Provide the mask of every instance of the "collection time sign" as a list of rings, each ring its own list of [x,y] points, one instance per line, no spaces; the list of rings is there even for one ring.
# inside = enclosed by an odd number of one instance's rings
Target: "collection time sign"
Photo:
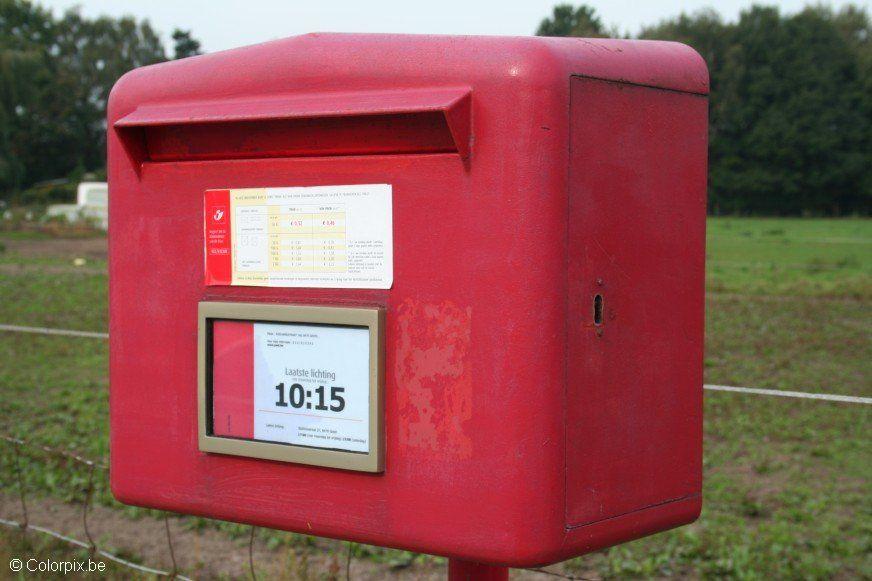
[[[369,328],[363,327],[262,323],[252,323],[254,362],[253,385],[254,400],[253,427],[254,439],[364,453],[369,452]],[[218,321],[213,324],[220,327],[223,322]]]
[[[379,309],[345,308],[206,302],[200,304],[200,348],[199,447],[203,451],[373,472],[383,470],[382,441],[381,377],[383,312]]]

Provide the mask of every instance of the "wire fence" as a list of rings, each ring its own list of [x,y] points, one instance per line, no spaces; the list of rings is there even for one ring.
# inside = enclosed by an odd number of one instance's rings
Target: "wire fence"
[[[90,556],[100,555],[116,563],[144,573],[181,579],[190,579],[179,573],[176,564],[172,539],[169,531],[168,513],[163,513],[169,553],[173,567],[168,571],[140,565],[98,547],[91,532],[88,519],[92,507],[95,485],[95,472],[108,476],[108,466],[100,462],[94,461],[72,452],[30,442],[4,434],[0,438],[13,448],[13,470],[15,474],[17,493],[21,509],[21,521],[14,521],[0,518],[0,524],[17,528],[24,532],[31,530],[46,534],[71,545],[87,549]],[[21,452],[22,448],[63,459],[83,466],[88,471],[87,484],[83,491],[81,520],[83,534],[86,540],[77,539],[47,528],[30,523],[30,513],[28,509],[27,490],[24,479],[23,463],[26,456]]]
[[[8,435],[0,435],[0,439],[13,448],[12,468],[14,473],[14,481],[21,512],[21,520],[10,520],[0,517],[0,525],[18,529],[24,534],[30,531],[39,532],[76,547],[86,549],[91,557],[99,555],[120,565],[146,574],[185,580],[192,579],[181,573],[176,558],[177,552],[170,529],[169,521],[170,513],[162,512],[169,561],[172,565],[169,570],[145,566],[131,561],[98,546],[89,526],[89,519],[94,497],[96,474],[105,479],[108,475],[108,467],[104,463],[92,460],[70,451],[59,449],[28,441]],[[84,540],[75,538],[45,527],[31,524],[28,506],[28,492],[24,476],[23,465],[26,455],[22,453],[22,448],[82,466],[87,472],[87,484],[82,490],[81,528]],[[704,389],[758,395],[764,395],[824,400],[857,404],[872,404],[872,398],[796,391],[786,391],[734,386],[704,385]],[[0,331],[66,336],[85,338],[108,339],[108,333],[0,324]],[[256,581],[255,552],[256,527],[251,525],[248,542],[248,574],[252,580]],[[525,570],[546,576],[570,580],[584,580],[584,578],[542,568],[530,568]],[[345,565],[345,578],[350,580],[354,543],[348,543]]]
[[[734,392],[755,395],[773,396],[803,399],[812,399],[857,404],[872,405],[872,397],[867,397],[835,394],[831,393],[816,393],[809,390],[780,390],[751,387],[732,386],[711,384],[704,384],[703,389],[711,391]],[[67,336],[85,338],[108,339],[109,333],[40,327],[0,324],[0,331],[37,334]]]
[[[168,570],[136,563],[98,546],[90,525],[89,516],[93,507],[96,477],[108,477],[108,466],[101,462],[92,460],[73,452],[43,445],[8,435],[0,435],[0,439],[12,449],[12,469],[15,492],[20,508],[20,517],[17,521],[0,517],[0,525],[19,530],[23,534],[32,531],[52,537],[71,546],[87,550],[89,557],[102,557],[122,566],[145,574],[190,581],[192,577],[187,576],[180,570],[177,560],[177,548],[170,530],[169,517],[178,515],[160,510],[164,524],[168,560],[172,565]],[[85,468],[87,475],[86,485],[81,490],[81,532],[84,539],[76,538],[63,533],[31,522],[31,506],[36,500],[29,497],[24,475],[24,462],[35,460],[32,454],[25,454],[23,450],[72,463]],[[254,550],[257,526],[250,526],[247,547],[248,575],[253,581],[257,581]],[[529,568],[524,570],[559,579],[585,581],[587,578],[541,568]],[[344,576],[346,580],[351,580],[351,567],[354,556],[355,543],[348,543],[345,558]]]
[[[89,527],[88,516],[91,509],[94,495],[94,483],[95,473],[108,474],[108,467],[104,464],[84,457],[76,453],[26,441],[9,435],[1,435],[1,439],[12,448],[12,467],[21,513],[20,521],[0,518],[0,524],[8,527],[20,529],[23,533],[34,531],[47,535],[76,547],[87,549],[90,557],[101,556],[123,566],[143,573],[180,579],[191,579],[179,573],[176,566],[173,544],[169,529],[168,514],[164,513],[168,549],[173,566],[170,571],[144,566],[123,558],[113,553],[98,547]],[[88,474],[87,485],[83,490],[81,519],[82,523],[82,530],[85,540],[74,538],[57,531],[33,524],[28,506],[28,490],[25,483],[23,462],[29,457],[22,452],[22,448],[45,455],[51,456],[77,464],[85,468]]]

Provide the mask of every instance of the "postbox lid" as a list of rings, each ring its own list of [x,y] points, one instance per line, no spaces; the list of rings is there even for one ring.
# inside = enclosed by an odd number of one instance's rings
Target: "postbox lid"
[[[509,90],[516,90],[525,85],[542,88],[554,84],[564,85],[568,74],[701,94],[708,94],[709,82],[705,61],[692,48],[676,42],[609,39],[375,34],[312,33],[141,68],[128,73],[116,84],[110,103],[110,123],[131,112],[132,106],[150,102],[165,102],[207,94],[220,99],[317,91],[322,93],[390,88],[444,87],[454,85],[474,85],[478,82],[501,83]]]

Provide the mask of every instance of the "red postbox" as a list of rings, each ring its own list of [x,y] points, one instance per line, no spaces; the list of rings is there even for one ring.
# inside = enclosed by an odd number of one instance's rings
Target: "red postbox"
[[[134,70],[116,83],[109,104],[111,479],[114,496],[126,503],[499,565],[528,566],[553,562],[693,521],[701,506],[702,378],[708,78],[702,58],[676,43],[612,40],[313,34]]]

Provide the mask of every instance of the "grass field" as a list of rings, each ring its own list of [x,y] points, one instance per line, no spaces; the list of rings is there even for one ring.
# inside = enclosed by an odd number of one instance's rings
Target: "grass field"
[[[728,576],[742,578],[872,578],[872,440],[870,434],[871,406],[707,392],[705,407],[705,498],[703,514],[698,523],[574,560],[563,568],[587,576]],[[717,218],[709,220],[707,289],[706,382],[872,396],[872,220],[850,220]],[[108,453],[107,412],[107,342],[0,332],[0,431],[104,460]],[[64,240],[0,234],[0,322],[101,331],[107,329],[105,256],[100,239]],[[52,497],[77,499],[86,475],[61,463],[33,462],[25,470],[28,489]],[[15,492],[8,449],[4,451],[3,490]],[[0,528],[0,557],[10,551],[10,534]],[[306,543],[301,537],[276,535],[274,544]],[[394,553],[371,551],[373,560],[398,558]],[[73,266],[74,258],[86,258],[83,265]],[[97,499],[111,503],[104,490]]]

